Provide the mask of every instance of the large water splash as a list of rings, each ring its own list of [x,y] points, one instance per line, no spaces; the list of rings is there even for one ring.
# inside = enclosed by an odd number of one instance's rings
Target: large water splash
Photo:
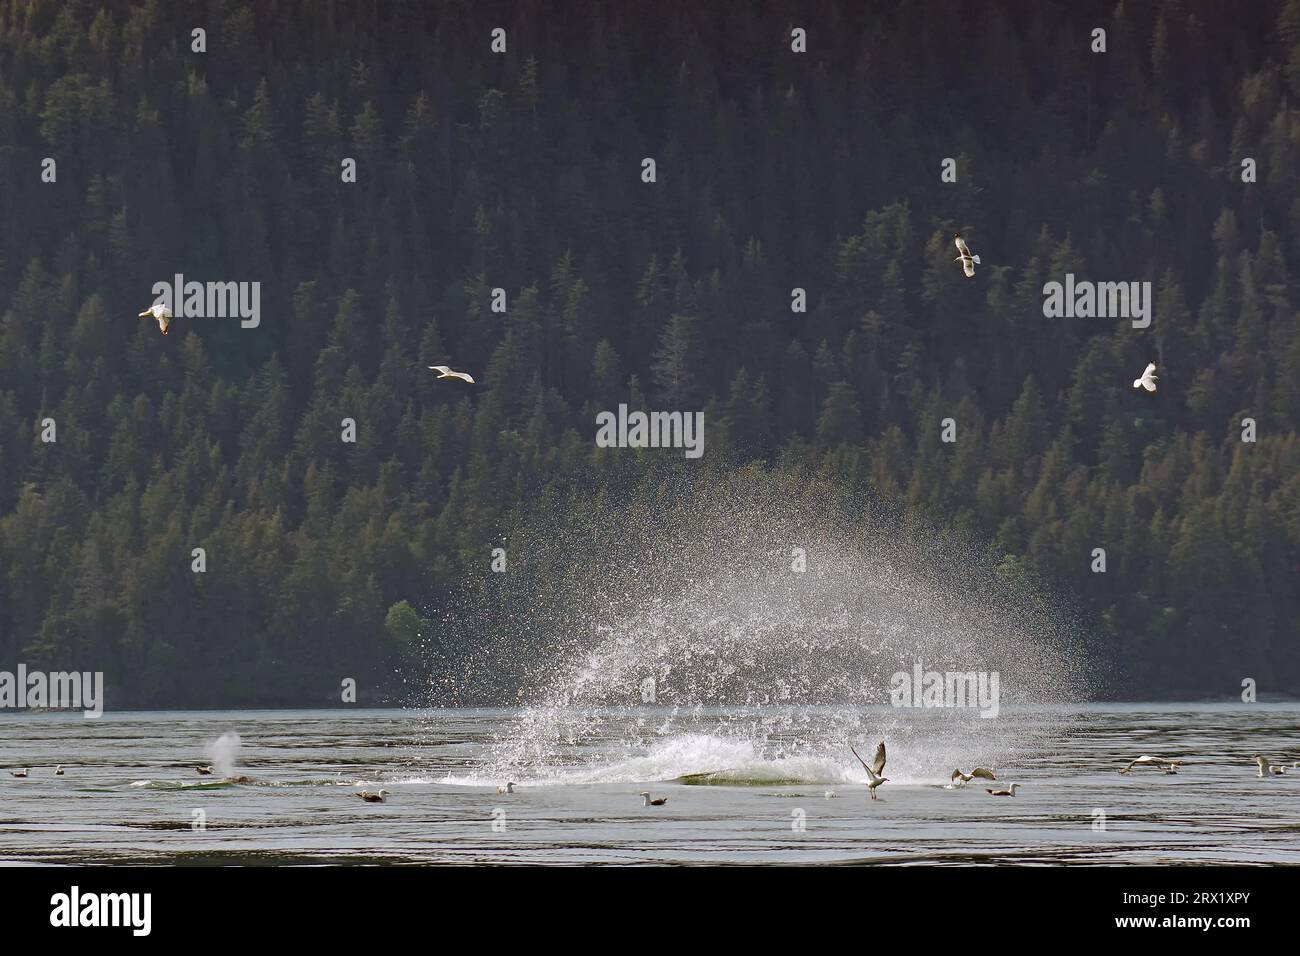
[[[542,508],[510,537],[511,569],[483,592],[477,612],[495,632],[453,677],[462,686],[487,680],[515,688],[524,710],[493,748],[484,777],[581,781],[654,779],[723,770],[742,780],[839,780],[861,776],[843,741],[889,736],[895,777],[924,776],[971,760],[1002,761],[1018,746],[1000,719],[982,719],[976,709],[917,710],[889,707],[892,675],[913,670],[999,673],[1000,707],[1080,699],[1088,687],[1075,625],[1022,579],[1001,573],[987,556],[959,536],[888,519],[831,483],[744,470],[707,480],[674,476],[621,502],[598,496],[586,504],[583,519],[551,527]]]

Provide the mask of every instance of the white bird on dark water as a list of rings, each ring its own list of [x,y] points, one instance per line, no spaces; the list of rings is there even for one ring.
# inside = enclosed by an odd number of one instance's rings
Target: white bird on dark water
[[[475,380],[470,374],[453,370],[449,367],[444,365],[438,366],[428,366],[429,369],[439,372],[438,379],[457,378],[465,381],[471,384],[475,384]]]
[[[967,278],[973,278],[975,274],[975,264],[981,264],[980,256],[972,255],[966,242],[959,233],[954,233],[955,244],[960,255],[953,260],[962,262],[963,272]]]
[[[1133,385],[1133,389],[1143,388],[1149,392],[1154,393],[1157,391],[1157,385],[1158,377],[1156,373],[1157,366],[1155,362],[1149,362],[1140,378],[1134,380]]]
[[[878,745],[870,765],[858,755],[855,748],[850,743],[850,749],[868,773],[869,779],[868,786],[871,799],[877,799],[876,789],[890,778],[882,776],[886,761],[886,751],[885,744],[882,740]]]

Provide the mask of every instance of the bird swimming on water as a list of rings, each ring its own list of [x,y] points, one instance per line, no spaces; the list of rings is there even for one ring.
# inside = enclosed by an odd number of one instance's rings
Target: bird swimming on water
[[[1258,765],[1258,776],[1262,778],[1269,774],[1276,775],[1284,775],[1286,770],[1285,766],[1271,764],[1268,759],[1261,755],[1255,755],[1255,759]]]
[[[27,778],[29,772],[27,768],[24,768],[19,770],[11,770],[11,775],[16,778]]]
[[[211,765],[202,765],[194,768],[199,775],[211,775],[213,771]]]
[[[498,786],[495,791],[499,794],[513,794],[514,792],[515,782],[508,782],[503,785]]]
[[[56,766],[55,775],[60,776],[64,775],[64,766],[60,764]]]
[[[882,776],[886,761],[886,751],[885,744],[882,740],[878,745],[870,765],[858,755],[855,748],[850,743],[850,749],[868,773],[869,779],[868,786],[871,799],[877,799],[876,789],[890,778]]]
[[[656,806],[662,806],[666,804],[668,800],[667,796],[658,798],[652,798],[649,792],[643,790],[639,795],[643,797],[643,807]]]
[[[1011,783],[1008,789],[997,790],[986,788],[986,792],[993,796],[1005,796],[1016,797],[1016,791],[1020,785],[1019,783]]]
[[[385,789],[381,789],[377,791],[358,791],[357,796],[365,802],[376,803],[385,803],[385,797],[390,793]]]

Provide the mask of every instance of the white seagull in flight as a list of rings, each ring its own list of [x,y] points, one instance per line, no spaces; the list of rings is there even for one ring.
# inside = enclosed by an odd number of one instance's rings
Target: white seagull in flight
[[[955,233],[954,238],[956,247],[960,255],[953,260],[961,262],[966,278],[973,278],[975,274],[974,266],[981,263],[980,256],[971,254],[967,244],[960,233]]]
[[[156,303],[148,309],[138,314],[139,318],[152,317],[157,321],[159,328],[163,335],[168,335],[170,326],[173,316],[171,309],[160,303]]]
[[[1143,755],[1131,761],[1124,769],[1119,771],[1120,774],[1128,774],[1137,766],[1153,766],[1160,767],[1167,774],[1176,773],[1178,768],[1185,762],[1181,760],[1172,760],[1156,756]]]
[[[455,378],[461,379],[471,384],[475,383],[474,379],[470,374],[452,370],[450,367],[443,365],[437,366],[428,366],[429,369],[439,372],[438,379]]]
[[[1157,392],[1157,386],[1156,363],[1150,362],[1146,367],[1141,377],[1133,381],[1133,389],[1143,388],[1152,393]]]
[[[858,755],[855,748],[850,743],[850,748],[854,755],[866,770],[869,776],[868,785],[871,799],[877,799],[876,788],[889,780],[882,775],[886,761],[886,746],[882,740],[878,745],[870,765]]]

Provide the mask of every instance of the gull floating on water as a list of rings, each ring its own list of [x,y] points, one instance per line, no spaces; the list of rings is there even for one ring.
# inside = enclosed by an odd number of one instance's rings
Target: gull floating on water
[[[668,800],[667,796],[658,798],[652,798],[649,792],[643,791],[639,795],[643,797],[643,807],[656,806],[664,806]]]
[[[1269,774],[1278,775],[1284,775],[1286,770],[1285,766],[1272,764],[1263,756],[1259,755],[1255,755],[1255,759],[1259,766],[1258,775],[1261,778]]]
[[[139,314],[139,318],[152,317],[157,321],[159,328],[163,335],[168,335],[170,326],[173,316],[171,309],[166,306],[156,302],[154,305]]]
[[[885,743],[881,740],[874,754],[872,764],[868,765],[857,753],[850,743],[851,750],[867,772],[869,776],[868,786],[871,799],[876,799],[876,788],[889,780],[882,775],[886,761],[886,752]]]
[[[57,765],[55,771],[55,775],[61,776],[64,775],[64,769],[63,765]]]
[[[974,266],[981,263],[980,256],[971,254],[967,244],[960,233],[955,233],[954,238],[956,247],[960,254],[953,260],[962,262],[963,272],[967,278],[973,278],[975,274]]]
[[[213,771],[211,765],[202,765],[194,768],[199,775],[211,775]]]
[[[514,792],[515,783],[511,782],[507,782],[507,783],[496,788],[496,792],[499,794],[513,794]]]
[[[1015,792],[1021,784],[1015,783],[1011,783],[1008,789],[997,790],[986,788],[986,792],[993,796],[1006,796],[1015,797],[1016,793]]]
[[[835,798],[837,795],[834,790],[829,790],[824,792],[824,799],[830,799]]]
[[[360,791],[356,795],[365,802],[377,803],[381,803],[385,802],[385,797],[390,793],[385,788],[378,791]]]
[[[24,778],[28,777],[29,770],[25,768],[18,770],[11,770],[11,775],[16,778]]]
[[[471,374],[452,370],[450,367],[443,365],[437,366],[428,366],[429,370],[434,370],[440,373],[438,379],[455,378],[461,379],[473,385],[475,381]]]
[[[1143,388],[1149,392],[1153,393],[1157,391],[1157,384],[1158,377],[1156,373],[1157,366],[1155,362],[1149,362],[1140,378],[1134,380],[1133,385],[1133,389]]]

